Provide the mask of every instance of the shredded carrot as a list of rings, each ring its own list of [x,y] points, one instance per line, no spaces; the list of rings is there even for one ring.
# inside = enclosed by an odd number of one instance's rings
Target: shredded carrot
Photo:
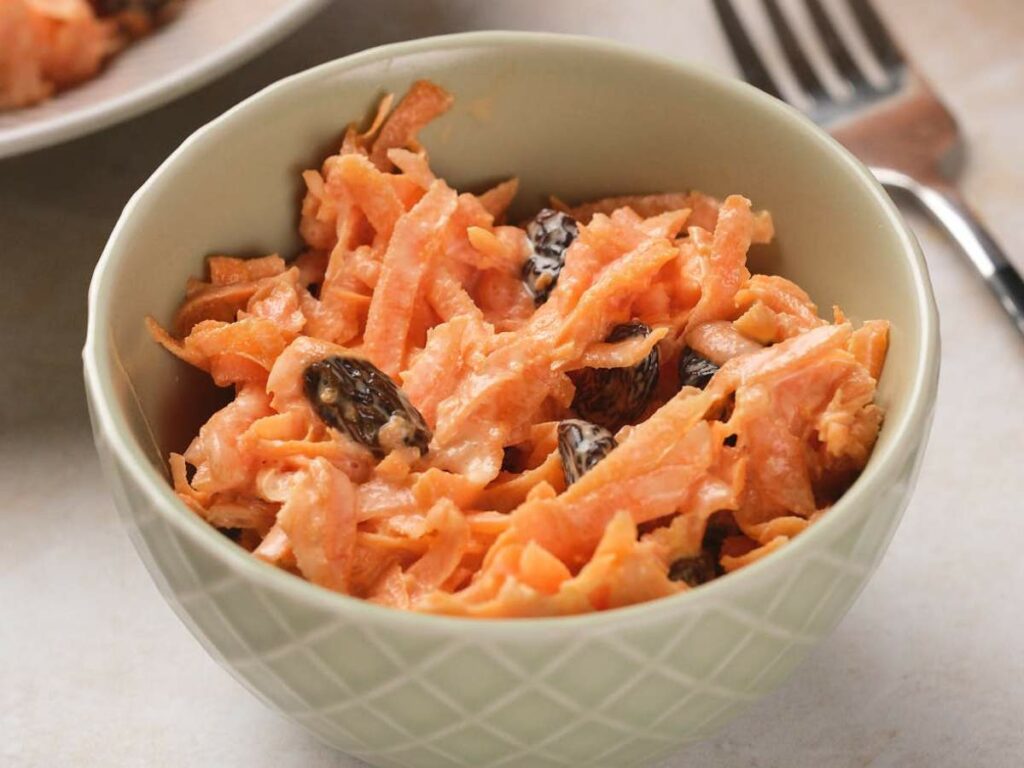
[[[257,280],[261,278],[274,276],[285,271],[286,267],[284,260],[277,254],[258,258],[244,259],[226,256],[212,256],[208,258],[207,263],[211,283],[215,285],[226,285]]]
[[[496,185],[479,196],[480,205],[496,220],[501,219],[516,196],[518,189],[518,179],[513,178]]]
[[[396,231],[383,258],[380,280],[371,300],[364,336],[366,354],[377,363],[380,368],[390,375],[396,375],[402,367],[412,314],[422,279],[429,265],[429,255],[440,249],[439,235],[454,211],[455,195],[443,182],[436,182],[425,197],[396,223]]]
[[[181,502],[212,525],[230,531],[256,558],[327,588],[394,608],[486,618],[559,615],[604,610],[687,591],[713,575],[742,568],[777,550],[823,515],[867,464],[884,415],[874,398],[889,342],[889,324],[879,319],[855,327],[838,309],[828,323],[802,288],[780,276],[750,275],[746,261],[751,244],[772,239],[772,219],[738,194],[720,200],[698,192],[607,198],[572,208],[558,202],[524,227],[501,224],[519,188],[514,178],[478,195],[457,192],[435,175],[416,132],[451,106],[451,96],[434,84],[419,81],[396,107],[384,99],[366,131],[350,125],[338,152],[307,173],[298,229],[308,247],[290,264],[275,254],[255,259],[210,256],[208,281],[190,280],[170,332],[148,317],[149,333],[168,351],[236,392],[231,403],[212,415],[183,453],[170,455],[171,481]],[[615,433],[573,419],[599,394]],[[554,279],[529,283],[544,249],[562,249]],[[643,398],[633,414],[612,425],[611,413],[629,398]],[[358,370],[325,386],[321,370]]]
[[[417,135],[420,129],[448,110],[453,102],[453,97],[442,88],[428,81],[421,80],[415,82],[397,107],[384,122],[370,152],[370,160],[382,170],[390,170],[390,161],[387,156],[388,150],[395,148],[417,149]]]

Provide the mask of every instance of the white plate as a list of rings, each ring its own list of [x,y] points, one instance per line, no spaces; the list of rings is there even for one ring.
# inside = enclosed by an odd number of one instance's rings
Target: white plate
[[[250,58],[282,38],[324,5],[327,0],[187,0],[177,18],[117,56],[92,80],[61,93],[40,105],[24,109],[0,112],[0,158],[22,153],[78,137],[142,113],[198,87]]]

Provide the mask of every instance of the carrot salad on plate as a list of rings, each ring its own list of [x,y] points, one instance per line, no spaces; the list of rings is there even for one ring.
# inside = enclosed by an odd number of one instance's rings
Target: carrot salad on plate
[[[109,58],[171,16],[183,0],[0,0],[0,110],[28,106],[44,100],[54,93],[94,77]]]
[[[609,198],[572,207],[557,200],[520,225],[505,221],[518,184],[513,178],[479,194],[456,191],[434,173],[416,134],[453,104],[450,93],[422,80],[396,105],[386,96],[367,129],[347,128],[339,152],[305,174],[299,230],[307,248],[295,258],[210,256],[206,280],[191,279],[171,329],[146,320],[155,340],[235,393],[231,403],[212,415],[183,454],[170,454],[174,491],[190,509],[266,562],[329,589],[396,608],[475,617],[549,616],[604,610],[683,592],[773,553],[826,512],[865,467],[884,415],[873,399],[887,349],[888,323],[879,319],[854,327],[837,307],[828,322],[801,288],[783,277],[749,273],[746,253],[774,236],[771,217],[737,194],[720,200],[695,192]]]

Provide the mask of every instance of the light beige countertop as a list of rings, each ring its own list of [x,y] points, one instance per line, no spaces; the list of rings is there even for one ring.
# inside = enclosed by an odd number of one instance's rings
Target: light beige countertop
[[[347,1],[337,0],[326,13],[252,64],[163,109],[82,140],[0,163],[0,483],[3,500],[0,560],[0,766],[357,766],[358,762],[331,751],[260,704],[212,661],[164,603],[128,542],[103,483],[92,445],[80,374],[87,284],[105,240],[128,196],[189,133],[236,102],[282,76],[362,48],[404,38],[479,28],[545,29],[606,36],[728,72],[732,65],[705,0]],[[663,767],[820,768],[976,766],[1012,768],[1024,762],[1024,345],[970,267],[927,221],[907,211],[926,252],[942,314],[943,366],[936,421],[918,489],[881,568],[848,616],[789,683],[713,738],[663,763]],[[877,0],[920,66],[958,114],[970,145],[964,188],[1021,270],[1024,266],[1024,3],[1018,0]]]

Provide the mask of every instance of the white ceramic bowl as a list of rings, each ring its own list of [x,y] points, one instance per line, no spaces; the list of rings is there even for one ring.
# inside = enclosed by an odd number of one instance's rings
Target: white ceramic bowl
[[[422,40],[367,51],[294,76],[261,92],[191,136],[133,197],[112,234],[92,281],[85,373],[97,444],[116,501],[140,553],[169,602],[211,653],[259,697],[326,741],[378,766],[628,766],[654,759],[712,731],[779,683],[843,615],[880,559],[910,495],[931,420],[938,368],[937,318],[922,256],[890,201],[868,172],[838,145],[797,113],[747,86],[597,40],[530,34],[484,33]],[[775,214],[779,242],[754,265],[797,279],[823,307],[838,302],[853,318],[884,317],[893,321],[891,347],[878,398],[889,411],[873,456],[863,475],[827,515],[778,554],[687,594],[600,614],[556,619],[479,621],[402,613],[332,593],[258,562],[187,510],[168,488],[163,457],[184,445],[211,409],[211,385],[151,343],[143,327],[144,314],[170,318],[188,275],[198,273],[208,252],[295,252],[299,171],[316,164],[347,122],[363,115],[384,89],[399,92],[420,76],[434,79],[456,94],[456,107],[423,136],[437,170],[460,186],[518,174],[525,208],[552,192],[563,198],[696,187],[720,194],[740,190]]]
[[[96,77],[33,107],[0,112],[0,159],[79,137],[135,116],[197,88],[221,74],[240,65],[285,36],[325,4],[326,0],[188,0],[179,15],[171,22],[115,57]]]

